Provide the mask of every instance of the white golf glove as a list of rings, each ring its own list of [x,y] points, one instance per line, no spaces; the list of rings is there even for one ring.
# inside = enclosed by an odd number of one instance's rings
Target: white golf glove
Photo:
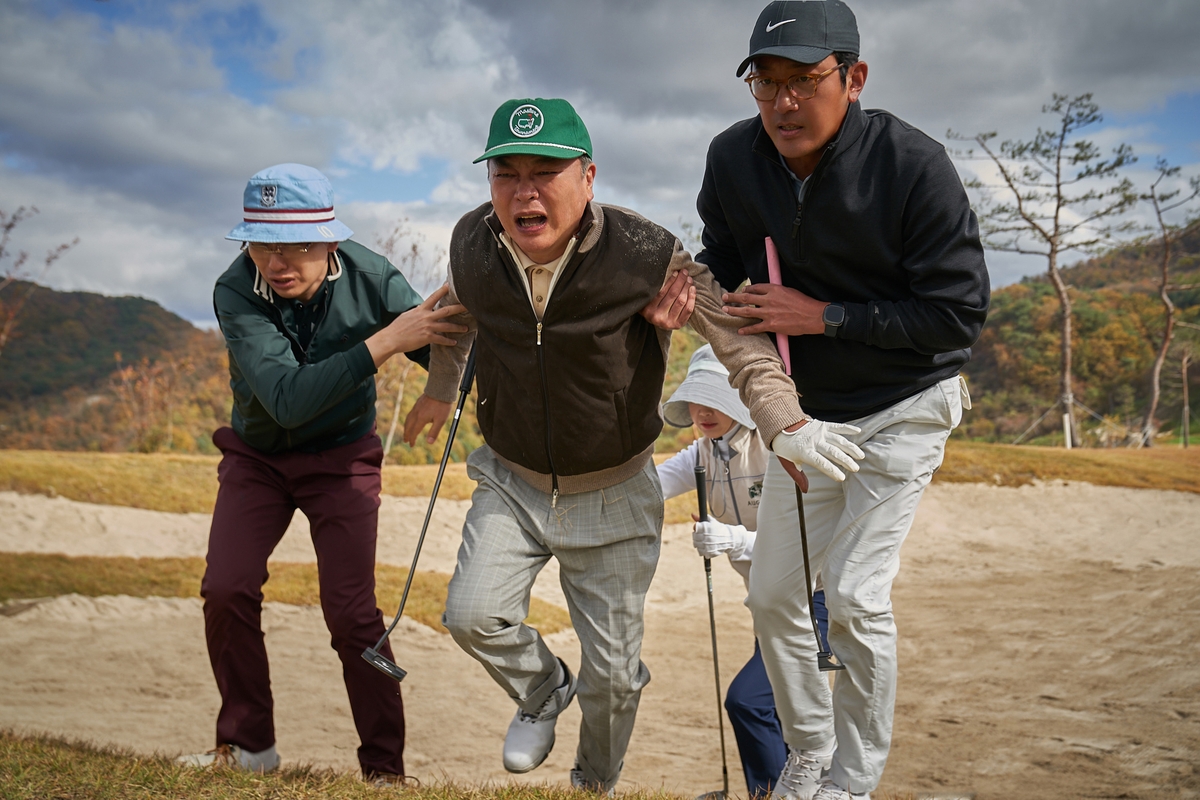
[[[729,553],[731,559],[736,560],[740,558],[747,544],[747,530],[742,526],[725,524],[716,520],[711,519],[697,523],[693,533],[693,544],[702,557],[711,559],[723,553]]]
[[[851,472],[860,471],[857,462],[866,456],[860,448],[840,434],[853,434],[861,432],[858,427],[844,423],[833,423],[812,419],[794,432],[783,431],[776,436],[771,444],[771,449],[775,454],[798,464],[806,464],[812,466],[840,482],[845,480],[845,474],[840,467]]]

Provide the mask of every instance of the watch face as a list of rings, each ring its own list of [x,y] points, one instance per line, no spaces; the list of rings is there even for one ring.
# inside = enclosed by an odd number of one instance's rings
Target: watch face
[[[839,326],[844,323],[845,313],[845,307],[839,304],[830,304],[823,310],[823,320],[825,324],[833,326]]]

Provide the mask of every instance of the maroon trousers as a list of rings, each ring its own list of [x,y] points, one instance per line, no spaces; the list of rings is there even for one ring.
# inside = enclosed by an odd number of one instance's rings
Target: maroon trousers
[[[218,470],[220,485],[210,536],[206,571],[202,584],[208,653],[223,703],[217,721],[217,744],[234,744],[255,753],[276,743],[268,662],[261,625],[262,587],[268,578],[267,561],[298,507],[308,517],[318,562],[320,601],[332,644],[340,659],[355,725],[361,741],[357,757],[366,776],[388,773],[403,775],[404,714],[398,683],[362,660],[363,649],[374,645],[385,629],[376,601],[374,571],[382,456],[381,442],[374,433],[348,445],[313,454],[293,452],[268,456],[247,445],[227,426],[216,431],[212,439],[224,454]],[[392,658],[387,642],[380,651]]]

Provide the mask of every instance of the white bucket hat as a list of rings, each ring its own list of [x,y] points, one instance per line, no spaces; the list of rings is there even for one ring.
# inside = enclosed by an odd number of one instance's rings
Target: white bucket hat
[[[712,408],[728,416],[738,423],[750,429],[756,428],[748,410],[742,403],[738,393],[728,382],[729,372],[716,357],[710,345],[706,344],[695,351],[690,362],[687,375],[682,383],[663,406],[663,416],[666,422],[675,427],[688,427],[693,424],[687,403],[694,403]]]

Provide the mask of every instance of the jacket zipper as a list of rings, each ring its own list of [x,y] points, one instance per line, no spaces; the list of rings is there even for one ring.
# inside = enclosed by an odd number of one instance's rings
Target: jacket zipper
[[[300,352],[302,357],[301,364],[308,364],[308,348],[301,347],[298,339],[294,337],[283,320],[282,310],[272,301],[270,305],[279,322],[279,326],[288,338]],[[321,318],[317,322],[309,342],[309,348],[316,339],[320,328],[327,316],[332,303],[332,287],[328,287]],[[285,429],[285,433],[288,449],[293,446],[291,431]]]
[[[804,256],[800,234],[803,216],[804,204],[803,199],[798,199],[795,215],[792,226],[792,237],[795,242],[798,261],[804,261]],[[813,191],[826,163],[826,156],[833,152],[833,146],[826,148],[813,172],[805,182],[804,196]]]
[[[552,493],[551,508],[556,508],[559,492],[557,471],[554,462],[552,450],[552,425],[542,342],[543,323],[539,321],[536,326],[536,340],[539,368],[541,379],[541,389],[545,412],[546,426],[546,451],[551,471],[552,483]]]

